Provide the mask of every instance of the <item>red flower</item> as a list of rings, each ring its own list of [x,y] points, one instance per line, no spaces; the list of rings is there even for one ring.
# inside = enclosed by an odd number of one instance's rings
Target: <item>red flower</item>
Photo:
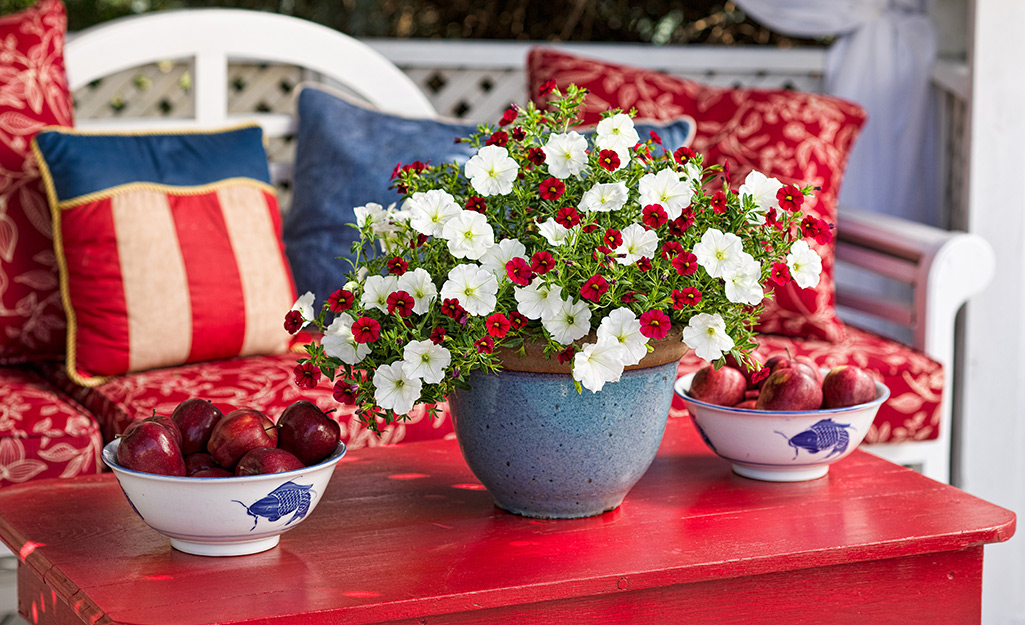
[[[635,266],[642,272],[646,272],[652,270],[652,264],[651,260],[647,257],[641,257],[635,262]]]
[[[293,371],[295,384],[301,388],[315,388],[319,382],[322,374],[320,370],[311,363],[305,362],[296,365]]]
[[[829,243],[833,237],[830,224],[824,220],[808,215],[801,222],[802,236],[812,238],[817,242],[822,245]]]
[[[534,147],[527,150],[527,159],[536,166],[539,166],[545,162],[546,158],[546,153],[540,148]]]
[[[482,214],[486,212],[486,202],[485,198],[478,196],[471,196],[466,202],[464,206],[466,210],[477,212]]]
[[[623,241],[622,235],[620,231],[613,228],[608,228],[605,233],[602,240],[605,244],[613,249],[622,245]]]
[[[565,191],[565,184],[560,180],[553,177],[549,177],[540,184],[539,189],[539,194],[542,199],[555,201],[559,199]]]
[[[508,313],[508,317],[510,321],[512,329],[517,330],[521,329],[529,323],[529,319],[525,316],[517,311],[513,310]]]
[[[341,313],[351,308],[354,303],[354,295],[351,291],[344,289],[339,289],[332,293],[328,298],[328,305],[331,312],[336,313]]]
[[[674,289],[671,294],[673,301],[672,307],[677,310],[681,309],[685,306],[693,306],[697,304],[701,301],[702,297],[701,291],[694,287],[688,287],[681,290]]]
[[[784,227],[783,222],[778,219],[778,212],[774,206],[766,211],[765,220],[766,225],[774,228],[781,231]]]
[[[768,377],[771,373],[770,367],[766,367],[762,366],[759,370],[752,373],[750,380],[751,380],[751,384],[756,385]]]
[[[680,147],[673,154],[674,158],[677,162],[681,164],[685,164],[689,161],[696,156],[695,151],[687,147]]]
[[[504,131],[499,130],[495,132],[486,140],[485,144],[488,145],[506,146],[509,139],[509,135]]]
[[[643,162],[647,162],[651,161],[651,151],[648,145],[642,143],[638,143],[633,146],[633,149],[638,159]]]
[[[304,320],[301,313],[297,310],[292,310],[285,314],[284,327],[289,334],[295,334],[301,329],[304,324]]]
[[[643,336],[653,339],[661,339],[667,336],[671,323],[669,316],[660,310],[654,309],[642,314],[640,318],[641,327],[640,331]]]
[[[521,286],[525,286],[529,285],[534,276],[531,266],[521,257],[514,257],[505,264],[506,275],[513,283]]]
[[[504,338],[511,328],[511,322],[503,313],[494,313],[487,317],[485,322],[485,326],[489,335],[496,338]]]
[[[415,238],[415,239],[411,241],[411,244],[414,249],[421,247],[426,243],[430,236],[420,233],[418,233]]]
[[[678,242],[674,241],[664,243],[661,249],[660,254],[663,259],[668,260],[674,258],[684,252],[682,245]]]
[[[717,191],[711,196],[710,205],[716,214],[722,214],[728,211],[727,200],[725,193],[721,191]]]
[[[439,345],[443,342],[446,335],[446,330],[440,326],[436,326],[432,331],[429,338],[434,344]]]
[[[784,262],[777,262],[773,264],[770,274],[770,277],[773,282],[779,286],[783,286],[790,282],[792,278],[788,265]]]
[[[684,235],[687,230],[694,224],[694,213],[688,208],[681,213],[681,216],[668,223],[668,230],[671,235],[679,237]]]
[[[682,276],[691,275],[697,271],[698,265],[696,256],[692,253],[685,251],[675,257],[672,261],[673,266],[677,273]]]
[[[380,325],[378,321],[370,317],[364,316],[354,322],[351,329],[352,334],[355,341],[362,344],[374,342],[380,337]]]
[[[517,117],[519,113],[517,107],[513,106],[505,110],[501,119],[498,123],[499,126],[502,127],[506,126],[512,123]]]
[[[557,223],[568,229],[569,229],[579,224],[581,220],[581,215],[575,206],[564,206],[558,210],[556,215],[554,218]]]
[[[605,294],[609,289],[609,285],[605,278],[600,275],[593,275],[588,279],[580,289],[580,293],[583,298],[593,302],[598,302],[601,296]]]
[[[388,273],[400,276],[404,274],[408,268],[408,263],[400,257],[396,256],[387,261]]]
[[[523,141],[526,137],[526,132],[521,126],[515,126],[510,132],[513,139],[517,141]]]
[[[590,233],[596,230],[598,227],[597,223],[588,223],[582,227],[582,233]]]
[[[604,245],[601,245],[596,247],[592,254],[593,260],[600,263],[605,266],[608,266],[611,262],[612,249]]]
[[[494,339],[490,336],[484,336],[476,341],[474,344],[478,353],[492,354],[494,350]]]
[[[656,144],[662,145],[662,140],[660,136],[653,130],[649,131],[649,138]]]
[[[540,251],[532,255],[530,267],[537,275],[543,275],[555,267],[555,260],[549,252],[545,251]]]
[[[442,303],[440,310],[443,314],[451,318],[456,321],[459,321],[463,316],[467,314],[465,310],[461,305],[457,299],[451,298],[445,298]]]
[[[539,95],[543,97],[547,96],[552,93],[557,89],[557,82],[553,79],[549,79],[540,86],[539,91]]]
[[[604,149],[599,152],[598,161],[599,166],[611,172],[614,171],[620,167],[621,161],[619,155],[614,150]]]
[[[339,379],[334,385],[332,395],[336,401],[344,405],[356,405],[356,396],[357,386],[348,382],[343,379]]]
[[[649,204],[642,209],[642,221],[644,225],[650,229],[657,229],[668,222],[668,216],[664,208],[658,204]]]
[[[564,349],[557,354],[557,359],[560,364],[565,364],[572,360],[575,354],[575,345],[569,345]]]
[[[641,294],[638,292],[631,292],[633,291],[622,294],[624,295],[621,298],[621,303],[627,304],[629,303],[633,303],[637,301],[635,296]],[[650,266],[650,260],[649,263]]]
[[[412,314],[412,310],[415,305],[415,300],[405,291],[399,290],[390,294],[387,299],[387,304],[388,314],[393,314],[397,312],[401,317],[407,317]]]
[[[799,210],[804,200],[804,196],[796,186],[791,184],[783,187],[777,192],[777,198],[781,208],[790,212],[795,212]]]

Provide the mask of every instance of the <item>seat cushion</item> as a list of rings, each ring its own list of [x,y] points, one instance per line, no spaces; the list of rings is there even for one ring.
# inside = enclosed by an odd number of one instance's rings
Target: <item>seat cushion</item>
[[[82,408],[66,397],[37,373],[26,367],[0,367],[0,487],[37,479],[99,473],[103,466],[99,454],[102,442],[98,425]]]
[[[332,385],[324,378],[315,389],[299,388],[294,382],[294,370],[299,354],[284,354],[233,358],[117,376],[96,387],[80,387],[70,380],[65,369],[56,364],[48,364],[45,374],[95,415],[101,426],[104,440],[110,441],[134,421],[155,413],[169,415],[180,402],[193,397],[209,399],[224,412],[245,407],[259,409],[275,421],[288,405],[301,399],[313,401],[340,423],[343,441],[352,449],[400,442],[443,438],[453,432],[446,404],[439,406],[437,419],[428,418],[426,407],[417,405],[409,416],[409,420],[382,428],[381,437],[367,430],[359,421],[352,406],[343,406],[332,398]]]
[[[837,221],[837,199],[849,153],[867,117],[859,105],[824,95],[777,89],[731,88],[716,87],[654,71],[618,65],[537,47],[528,56],[528,82],[532,94],[539,99],[539,86],[552,79],[562,88],[572,83],[589,90],[582,117],[585,123],[593,123],[607,108],[637,109],[641,116],[663,119],[682,114],[693,116],[697,126],[692,148],[705,156],[705,165],[728,165],[731,184],[737,189],[753,169],[786,184],[811,185],[819,189],[800,207],[803,213],[835,225]],[[835,312],[834,256],[835,238],[827,236],[806,239],[822,258],[822,273],[817,287],[802,289],[793,282],[775,290],[775,298],[766,300],[759,331],[840,343],[844,337],[844,325]]]
[[[53,251],[50,217],[41,177],[30,147],[31,139],[46,125],[71,125],[72,108],[63,61],[66,16],[64,5],[58,0],[42,0],[30,9],[0,17],[0,365],[63,356],[65,340],[65,319],[59,294],[57,265]]]
[[[881,407],[864,441],[869,444],[930,440],[938,438],[944,379],[942,365],[915,349],[852,326],[847,326],[846,338],[838,344],[819,340],[809,340],[777,335],[762,334],[757,337],[759,347],[755,353],[762,363],[772,355],[789,353],[793,356],[807,356],[821,367],[830,368],[845,364],[854,365],[869,371],[872,376],[890,389],[891,396]],[[707,365],[690,351],[681,361],[679,370],[681,376]],[[680,397],[674,397],[671,416],[687,415],[686,410]]]

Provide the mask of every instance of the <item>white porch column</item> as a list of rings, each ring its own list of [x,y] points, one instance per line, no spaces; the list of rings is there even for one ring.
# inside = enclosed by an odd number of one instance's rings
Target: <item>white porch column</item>
[[[991,286],[970,304],[966,330],[968,346],[961,445],[961,486],[971,493],[1025,516],[1025,191],[1025,83],[1025,3],[1018,0],[974,0],[973,23],[969,36],[969,59],[972,75],[968,212],[970,230],[988,239],[995,249],[997,260],[996,277]],[[1010,542],[986,548],[983,584],[983,623],[995,625],[1025,625],[1025,534],[1020,519],[1018,533]]]

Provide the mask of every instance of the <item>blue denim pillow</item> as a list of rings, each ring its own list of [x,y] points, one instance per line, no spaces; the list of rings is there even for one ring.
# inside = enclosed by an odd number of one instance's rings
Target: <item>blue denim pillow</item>
[[[358,230],[348,225],[355,222],[354,207],[374,202],[384,206],[401,201],[401,196],[391,188],[391,173],[397,163],[407,164],[418,160],[430,164],[467,161],[476,151],[465,143],[455,143],[455,139],[468,136],[476,130],[476,124],[401,117],[369,109],[328,91],[307,85],[300,92],[298,100],[298,125],[292,205],[284,219],[284,239],[298,292],[313,291],[321,303],[335,290],[341,287],[351,266],[344,258],[350,257],[351,244],[358,239]],[[694,133],[693,119],[684,117],[668,123],[637,122],[636,128],[643,141],[652,129],[659,134],[665,147],[671,150],[690,143]]]

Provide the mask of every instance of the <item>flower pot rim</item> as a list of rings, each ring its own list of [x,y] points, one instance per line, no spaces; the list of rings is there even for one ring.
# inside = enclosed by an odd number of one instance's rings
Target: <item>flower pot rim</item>
[[[497,351],[502,368],[506,370],[523,372],[572,374],[571,362],[561,363],[555,358],[547,358],[543,352],[544,344],[536,341],[524,341],[522,355],[519,348],[501,347]],[[644,356],[639,363],[626,367],[625,371],[654,367],[680,360],[690,349],[682,340],[682,327],[673,326],[665,338],[649,340],[649,344],[655,349]],[[579,350],[582,345],[596,341],[596,334],[592,332],[573,343]]]

